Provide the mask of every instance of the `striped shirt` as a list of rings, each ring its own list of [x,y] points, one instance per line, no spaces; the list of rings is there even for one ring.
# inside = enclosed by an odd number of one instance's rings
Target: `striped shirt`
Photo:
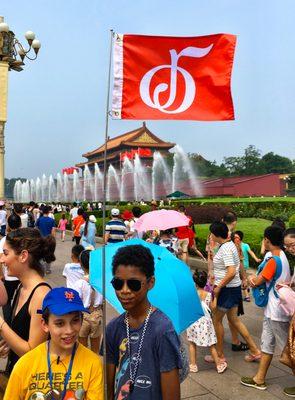
[[[124,222],[118,219],[112,219],[107,223],[105,228],[105,232],[109,234],[108,243],[115,243],[120,242],[125,240],[125,235],[126,235],[128,231]]]
[[[231,241],[228,242],[226,242],[220,246],[216,254],[213,258],[213,267],[214,271],[215,283],[217,285],[222,281],[225,276],[227,272],[227,268],[234,265],[236,269],[236,273],[234,277],[225,287],[237,287],[241,285],[240,274],[240,260],[239,255],[235,244]]]

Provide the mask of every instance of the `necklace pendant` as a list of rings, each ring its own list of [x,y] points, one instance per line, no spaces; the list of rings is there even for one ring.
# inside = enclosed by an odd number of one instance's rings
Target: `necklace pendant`
[[[48,399],[53,400],[59,400],[61,399],[61,395],[59,391],[55,389],[51,390],[46,396],[46,400],[48,397]]]
[[[134,382],[132,381],[130,381],[129,386],[129,393],[132,393],[134,389]]]

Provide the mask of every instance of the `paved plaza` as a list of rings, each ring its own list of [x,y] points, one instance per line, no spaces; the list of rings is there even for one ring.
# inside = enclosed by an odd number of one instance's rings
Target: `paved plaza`
[[[257,368],[257,363],[248,363],[243,360],[244,352],[235,353],[230,350],[230,341],[229,330],[225,321],[226,328],[225,343],[225,352],[228,363],[228,370],[219,376],[212,366],[203,361],[203,356],[208,353],[205,349],[200,351],[198,359],[199,372],[192,374],[192,372],[182,385],[181,391],[182,399],[210,400],[219,399],[225,400],[232,399],[242,400],[265,399],[270,400],[288,398],[282,393],[282,388],[286,386],[295,386],[295,379],[288,368],[279,363],[277,353],[269,370],[267,378],[268,389],[264,392],[242,386],[239,382],[241,375],[253,376]],[[70,261],[71,248],[74,244],[67,235],[66,242],[61,242],[58,237],[56,255],[57,260],[52,266],[52,274],[48,276],[48,282],[53,286],[63,285],[65,281],[61,274],[65,263]],[[259,344],[262,324],[262,318],[263,312],[251,303],[245,305],[245,316],[242,316],[243,320],[254,337],[255,341]],[[107,311],[107,315],[108,321],[117,314],[112,307],[108,306]]]

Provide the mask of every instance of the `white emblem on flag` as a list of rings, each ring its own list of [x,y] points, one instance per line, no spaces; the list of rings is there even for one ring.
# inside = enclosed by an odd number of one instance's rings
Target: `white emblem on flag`
[[[178,66],[178,61],[182,56],[200,58],[205,56],[209,53],[213,46],[213,44],[205,48],[191,47],[184,48],[178,55],[175,49],[170,50],[171,64],[160,65],[149,70],[143,77],[140,83],[140,95],[143,101],[148,106],[160,110],[160,111],[168,114],[181,113],[188,109],[194,101],[196,92],[196,85],[194,80],[190,73],[183,68]],[[162,69],[170,69],[170,86],[166,83],[159,83],[155,88],[151,97],[150,88],[151,81],[155,74]],[[177,81],[178,73],[180,73],[184,79],[185,87],[182,103],[174,110],[169,109],[173,104],[177,95]],[[170,89],[168,100],[164,104],[160,104],[160,94]]]

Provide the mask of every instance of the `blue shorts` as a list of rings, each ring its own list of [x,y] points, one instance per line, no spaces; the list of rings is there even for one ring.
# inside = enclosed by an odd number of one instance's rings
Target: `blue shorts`
[[[217,307],[222,311],[226,312],[232,308],[240,306],[239,305],[239,304],[242,300],[242,295],[241,286],[237,286],[239,287],[223,287],[220,291],[217,301]]]

